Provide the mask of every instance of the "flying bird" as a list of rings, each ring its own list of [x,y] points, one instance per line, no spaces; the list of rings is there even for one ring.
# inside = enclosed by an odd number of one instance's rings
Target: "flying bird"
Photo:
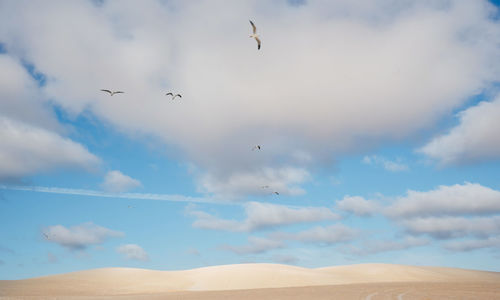
[[[168,96],[168,95],[172,96],[172,100],[173,100],[177,97],[182,98],[181,94],[175,94],[174,96],[174,94],[170,92],[165,95]]]
[[[261,146],[259,145],[257,145],[253,147],[252,150],[252,151],[257,150],[261,150]]]
[[[43,234],[47,240],[49,240],[49,236],[45,233],[43,233]]]
[[[274,194],[279,195],[279,192],[276,192],[275,190]]]
[[[106,92],[110,94],[110,96],[113,96],[114,94],[125,93],[122,91],[112,91],[105,89],[101,89],[101,91]]]
[[[261,42],[259,38],[259,37],[256,32],[257,32],[257,29],[253,22],[250,20],[249,20],[253,30],[253,34],[249,36],[251,37],[249,38],[253,38],[257,41],[258,49],[258,51],[261,47]]]

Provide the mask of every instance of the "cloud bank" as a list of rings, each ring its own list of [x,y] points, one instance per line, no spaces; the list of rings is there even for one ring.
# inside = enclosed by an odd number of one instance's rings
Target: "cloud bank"
[[[142,186],[141,182],[126,175],[117,170],[113,170],[108,172],[105,177],[104,181],[102,185],[105,190],[111,192],[119,193],[127,191]]]
[[[110,238],[124,236],[124,233],[106,228],[92,223],[93,222],[89,222],[70,227],[69,228],[62,225],[49,226],[43,229],[43,234],[46,235],[46,240],[49,242],[55,243],[70,250],[83,250],[92,245],[97,245],[101,244]]]
[[[291,180],[279,170],[303,170],[307,172],[318,166],[331,164],[336,154],[363,150],[384,141],[404,139],[433,126],[439,118],[463,104],[471,96],[490,87],[500,74],[500,27],[491,17],[496,9],[486,1],[403,1],[376,0],[368,4],[361,1],[311,1],[299,6],[290,5],[285,1],[251,1],[232,3],[199,0],[194,2],[176,1],[111,2],[106,1],[98,5],[91,1],[53,1],[49,3],[25,1],[3,1],[0,5],[0,39],[10,57],[28,62],[47,79],[43,86],[34,90],[75,116],[86,110],[132,136],[143,134],[155,136],[198,168],[197,181],[202,191],[226,196],[256,194],[252,184],[260,184],[258,177],[270,170],[279,176],[262,178],[280,186],[290,195],[303,193],[299,186],[304,180]],[[257,51],[253,40],[249,39],[248,16],[252,16],[262,36],[263,48]],[[165,91],[173,89],[182,93],[182,103],[172,103],[164,97]],[[118,99],[99,92],[100,88],[127,89]],[[263,144],[263,149],[257,153],[250,150],[256,144]],[[428,150],[429,155],[441,157],[438,150]],[[65,47],[60,47],[60,40],[65,40]]]
[[[243,205],[245,210],[246,218],[241,221],[222,219],[209,214],[203,211],[197,210],[192,208],[188,208],[187,213],[196,218],[192,227],[204,229],[240,232],[250,232],[292,224],[317,222],[327,220],[337,220],[341,217],[326,207],[302,207],[294,208],[283,205],[257,202],[248,202]]]

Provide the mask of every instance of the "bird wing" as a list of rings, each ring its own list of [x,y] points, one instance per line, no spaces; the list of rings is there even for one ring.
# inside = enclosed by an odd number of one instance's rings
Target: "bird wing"
[[[173,96],[173,93],[170,92],[165,95],[169,95]]]
[[[115,91],[114,94],[125,93],[122,91]]]
[[[249,20],[251,25],[253,29],[253,34],[255,34],[257,30],[255,25],[254,24],[251,20]]]
[[[179,96],[177,97],[182,98],[181,94],[176,94],[176,96]]]
[[[105,89],[102,89],[100,90],[111,94],[113,93],[109,90]]]
[[[256,42],[257,40],[258,46],[258,50],[260,50],[261,46],[261,42],[259,38],[257,37],[255,37]]]

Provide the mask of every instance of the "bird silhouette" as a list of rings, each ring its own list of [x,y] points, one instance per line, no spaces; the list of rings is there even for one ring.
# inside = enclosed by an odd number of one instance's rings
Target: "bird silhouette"
[[[113,96],[115,94],[125,93],[122,91],[113,91],[105,89],[101,89],[101,91],[106,92],[110,94],[110,96]]]
[[[260,41],[259,37],[256,32],[257,32],[257,29],[253,22],[250,19],[249,21],[251,25],[253,30],[253,34],[250,35],[250,38],[254,38],[257,42],[258,48],[259,51],[261,47],[261,39]]]

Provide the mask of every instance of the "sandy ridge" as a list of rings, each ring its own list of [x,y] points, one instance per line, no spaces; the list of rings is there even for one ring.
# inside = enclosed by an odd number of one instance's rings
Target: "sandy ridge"
[[[446,283],[472,283],[477,282],[495,284],[500,284],[500,273],[450,268],[405,266],[404,265],[368,264],[311,269],[292,266],[271,264],[236,264],[201,268],[182,271],[158,271],[141,269],[121,268],[110,268],[90,270],[35,278],[22,280],[0,281],[0,296],[37,296],[55,295],[90,296],[156,294],[172,292],[199,291],[248,290],[255,289],[301,287],[360,284],[369,283],[416,283],[423,282]],[[373,299],[377,299],[377,295],[372,295]]]

